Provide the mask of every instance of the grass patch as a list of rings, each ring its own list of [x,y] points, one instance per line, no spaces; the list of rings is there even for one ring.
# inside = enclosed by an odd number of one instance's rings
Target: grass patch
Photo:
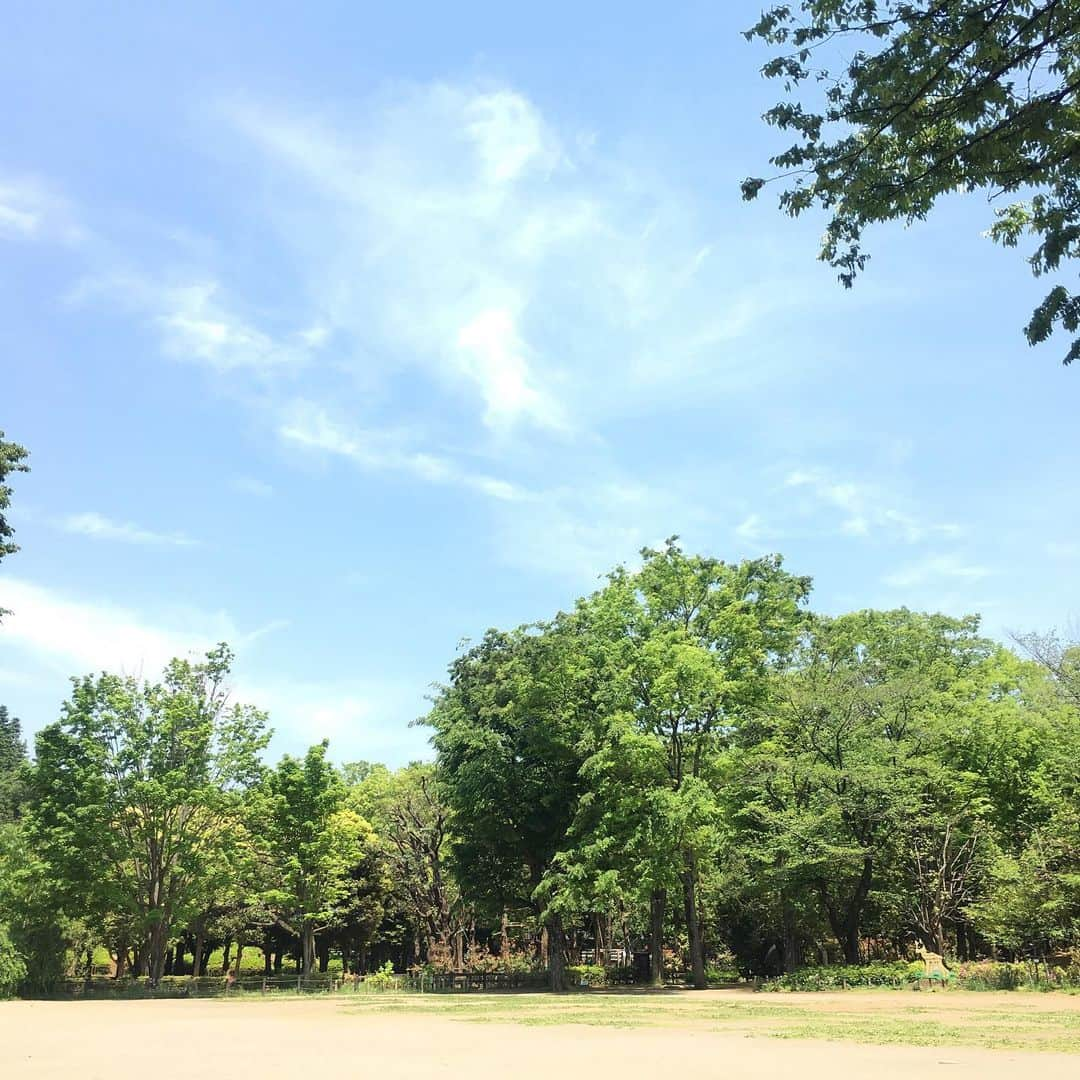
[[[701,1030],[758,1037],[853,1042],[865,1044],[1050,1051],[1080,1053],[1080,1010],[1051,1010],[987,1003],[987,1007],[968,1007],[953,1000],[948,1007],[929,1002],[910,1005],[898,1000],[895,1008],[881,1008],[880,995],[851,992],[842,1003],[816,1003],[812,996],[785,995],[783,1003],[771,996],[764,998],[747,995],[724,1000],[685,994],[658,994],[482,995],[457,996],[389,994],[350,998],[345,1010],[355,1014],[436,1015],[464,1023],[513,1024],[534,1027],[580,1025],[608,1028],[656,1027]]]

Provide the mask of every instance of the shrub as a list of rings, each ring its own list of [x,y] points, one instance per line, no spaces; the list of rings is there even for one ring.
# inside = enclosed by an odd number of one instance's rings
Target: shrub
[[[762,985],[762,990],[819,991],[843,989],[851,987],[902,987],[915,981],[921,976],[924,969],[922,964],[912,964],[906,961],[872,963],[863,965],[834,965],[803,968],[766,981]]]
[[[7,928],[0,923],[0,998],[12,997],[27,974],[26,966],[21,956],[10,939]]]
[[[568,978],[571,985],[594,988],[608,986],[607,970],[601,965],[572,965],[567,967]]]
[[[365,989],[380,991],[393,988],[396,983],[392,961],[388,960],[375,972],[366,976],[362,984]]]

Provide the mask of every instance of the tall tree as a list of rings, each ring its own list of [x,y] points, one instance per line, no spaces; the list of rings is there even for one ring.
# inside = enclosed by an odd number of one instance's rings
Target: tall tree
[[[771,181],[793,181],[780,195],[780,206],[794,217],[816,206],[830,214],[819,256],[838,269],[842,284],[850,286],[869,258],[862,248],[862,231],[874,222],[924,219],[941,196],[957,191],[985,191],[990,198],[1021,195],[1025,197],[998,211],[989,235],[1010,247],[1029,234],[1036,240],[1029,262],[1036,277],[1055,273],[1080,253],[1080,136],[1076,119],[1080,90],[1080,0],[804,0],[771,6],[746,36],[778,48],[762,74],[782,81],[788,96],[765,114],[766,122],[796,137],[794,144],[770,160],[780,175],[743,181],[743,195],[750,200]],[[1073,334],[1080,328],[1080,296],[1058,283],[1036,309],[1024,331],[1030,345],[1045,341],[1058,326]],[[1080,355],[1079,336],[1064,354],[1066,365]]]
[[[28,453],[25,448],[13,442],[4,441],[4,432],[0,429],[0,560],[18,550],[18,546],[12,540],[14,531],[3,512],[9,508],[13,488],[6,482],[9,475],[14,472],[28,472],[30,467],[27,463]],[[0,605],[0,620],[8,612]]]
[[[549,962],[553,989],[565,988],[565,938],[561,913],[537,894],[574,818],[580,786],[582,709],[586,702],[574,680],[576,659],[573,627],[556,625],[506,633],[493,630],[451,665],[450,679],[428,716],[446,796],[455,818],[454,859],[468,897],[496,916],[506,909],[525,909],[546,921],[549,938]]]
[[[6,707],[0,704],[0,825],[14,820],[18,815],[20,805],[24,797],[24,783],[21,771],[26,761],[26,747],[21,735],[21,725],[19,719],[10,715]]]
[[[303,974],[315,972],[317,936],[340,924],[346,916],[349,902],[356,899],[356,880],[352,873],[376,845],[371,825],[347,805],[347,790],[338,771],[327,758],[327,741],[311,747],[302,761],[287,755],[267,777],[259,798],[255,801],[252,831],[259,834],[276,878],[266,893],[266,901],[276,915],[277,923],[300,939]]]
[[[174,928],[184,926],[206,905],[203,890],[240,815],[244,791],[260,775],[259,753],[268,741],[265,715],[249,705],[230,704],[226,681],[232,657],[226,645],[219,645],[200,663],[173,659],[160,682],[151,685],[109,674],[74,681],[73,697],[64,705],[62,719],[37,734],[36,762],[30,773],[31,810],[29,828],[69,909],[92,914],[133,934],[139,971],[156,983],[164,972],[165,953]],[[127,942],[118,942],[118,951],[126,951]]]
[[[358,809],[371,821],[381,839],[389,867],[396,905],[408,918],[417,938],[424,942],[426,960],[454,961],[455,968],[460,969],[465,925],[469,911],[450,868],[451,813],[436,765],[415,763],[392,773],[385,769],[368,769],[352,794]]]
[[[993,650],[977,633],[978,621],[900,611],[861,612],[832,619],[817,618],[804,637],[771,708],[740,733],[740,746],[730,767],[745,787],[746,801],[741,813],[747,847],[754,852],[760,872],[771,874],[780,888],[813,890],[848,963],[859,962],[865,914],[875,888],[904,845],[924,866],[911,871],[919,890],[929,890],[927,860],[944,859],[951,874],[947,913],[943,914],[942,897],[926,898],[926,933],[936,945],[942,919],[964,902],[958,870],[969,849],[961,842],[974,811],[932,755],[944,745],[942,729],[951,718],[967,719],[972,690],[969,678]]]
[[[607,587],[584,605],[587,625],[602,642],[601,681],[606,687],[605,722],[611,724],[588,768],[610,800],[607,806],[586,803],[599,837],[612,829],[610,848],[633,856],[640,879],[649,881],[653,945],[653,980],[659,979],[657,937],[672,878],[681,888],[694,986],[705,987],[705,949],[699,897],[701,867],[714,856],[719,836],[715,781],[718,757],[731,731],[762,702],[768,692],[771,663],[793,648],[811,581],[784,572],[779,556],[734,563],[684,553],[674,537],[660,550],[645,549],[639,572],[615,571]],[[626,768],[631,754],[638,774],[633,784],[609,782]],[[638,823],[647,811],[650,821],[644,832]]]

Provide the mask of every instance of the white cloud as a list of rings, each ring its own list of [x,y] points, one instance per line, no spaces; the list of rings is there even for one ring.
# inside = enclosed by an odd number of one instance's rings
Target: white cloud
[[[734,532],[737,537],[749,543],[758,543],[768,538],[772,533],[765,525],[760,515],[756,513],[751,513],[742,520],[735,528]]]
[[[666,184],[646,155],[634,161],[559,123],[525,95],[507,86],[437,83],[393,87],[338,118],[248,101],[221,106],[259,170],[262,218],[280,236],[297,279],[296,295],[315,298],[303,318],[333,337],[335,367],[383,389],[405,368],[428,377],[421,390],[394,400],[400,411],[416,411],[418,401],[445,393],[475,409],[486,426],[504,437],[518,427],[563,435],[591,429],[595,419],[666,391],[685,399],[688,372],[711,393],[730,397],[738,387],[770,377],[765,360],[749,363],[733,349],[776,305],[762,296],[803,296],[807,290],[775,288],[775,262],[762,251],[722,259],[693,216],[692,201]]]
[[[807,490],[816,502],[836,508],[842,512],[840,530],[848,535],[864,537],[877,532],[913,545],[930,538],[956,538],[963,532],[957,524],[926,522],[895,505],[896,498],[876,485],[839,480],[822,469],[798,469],[789,472],[784,481],[786,488]]]
[[[900,588],[918,587],[941,581],[978,581],[990,575],[992,571],[981,565],[966,563],[954,555],[933,555],[905,566],[882,578],[885,584]]]
[[[105,298],[140,315],[157,332],[163,353],[174,359],[202,364],[224,373],[242,370],[269,373],[292,369],[304,364],[326,337],[312,328],[275,336],[259,328],[232,309],[223,297],[223,290],[216,280],[189,281],[176,284],[164,283],[146,275],[116,273],[83,279],[70,294],[69,301],[79,305],[95,299]]]
[[[422,693],[414,687],[376,680],[336,683],[258,675],[250,659],[253,643],[289,625],[283,620],[274,620],[248,633],[240,632],[232,618],[224,612],[174,611],[157,618],[124,606],[76,597],[14,577],[0,577],[0,605],[11,610],[0,625],[0,647],[20,657],[19,669],[0,668],[0,682],[24,687],[40,684],[58,699],[67,693],[67,676],[109,671],[154,680],[172,657],[200,657],[217,642],[226,641],[237,647],[236,673],[231,698],[269,711],[277,751],[300,753],[311,743],[328,736],[334,740],[337,760],[363,756],[398,763],[423,754],[426,736],[405,726],[423,707]]]
[[[57,194],[47,185],[36,179],[7,177],[0,176],[0,238],[5,236],[26,239],[55,240],[64,243],[76,243],[83,238],[83,230],[74,222],[67,201]]]
[[[533,104],[518,93],[505,89],[475,95],[464,103],[465,129],[473,142],[487,177],[496,184],[511,183],[531,168],[546,172],[558,167],[563,156],[557,139]]]
[[[191,612],[177,613],[166,627],[128,608],[73,598],[54,590],[14,578],[0,578],[0,605],[11,610],[0,625],[0,642],[23,651],[49,667],[66,674],[105,670],[121,671],[132,674],[156,675],[172,657],[199,654],[220,640],[235,640],[238,636],[232,620],[224,613],[208,614]]]
[[[415,449],[412,444],[414,440],[407,432],[394,430],[370,430],[346,426],[334,420],[321,408],[309,402],[296,402],[290,415],[277,430],[282,439],[309,449],[321,451],[349,459],[366,471],[400,471],[428,483],[462,486],[499,500],[509,501],[528,497],[526,493],[511,483],[497,478],[464,470],[447,457]]]
[[[58,520],[59,527],[68,532],[94,538],[141,545],[190,547],[199,543],[181,533],[163,533],[152,531],[128,522],[116,522],[96,512],[86,512],[67,516]]]
[[[480,388],[486,405],[485,422],[497,428],[512,423],[520,416],[528,416],[543,426],[560,427],[564,425],[558,406],[531,384],[532,377],[524,355],[525,346],[519,337],[514,316],[503,307],[483,311],[460,329],[457,339],[461,368]]]

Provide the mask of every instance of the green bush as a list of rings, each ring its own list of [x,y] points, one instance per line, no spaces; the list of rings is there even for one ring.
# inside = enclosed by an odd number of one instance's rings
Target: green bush
[[[396,980],[392,962],[388,960],[375,972],[366,976],[362,984],[365,990],[381,991],[393,988],[396,984]]]
[[[706,967],[706,979],[708,984],[724,984],[739,981],[740,977],[738,970],[735,966],[726,966],[710,965]]]
[[[572,965],[567,967],[568,978],[571,985],[594,988],[608,986],[607,970],[601,965]]]
[[[26,965],[11,940],[6,926],[0,924],[0,998],[12,997],[27,974]]]
[[[922,976],[923,964],[912,964],[906,961],[895,961],[856,965],[834,965],[803,968],[763,982],[761,989],[772,991],[816,991],[835,990],[856,987],[902,987],[912,983]]]

